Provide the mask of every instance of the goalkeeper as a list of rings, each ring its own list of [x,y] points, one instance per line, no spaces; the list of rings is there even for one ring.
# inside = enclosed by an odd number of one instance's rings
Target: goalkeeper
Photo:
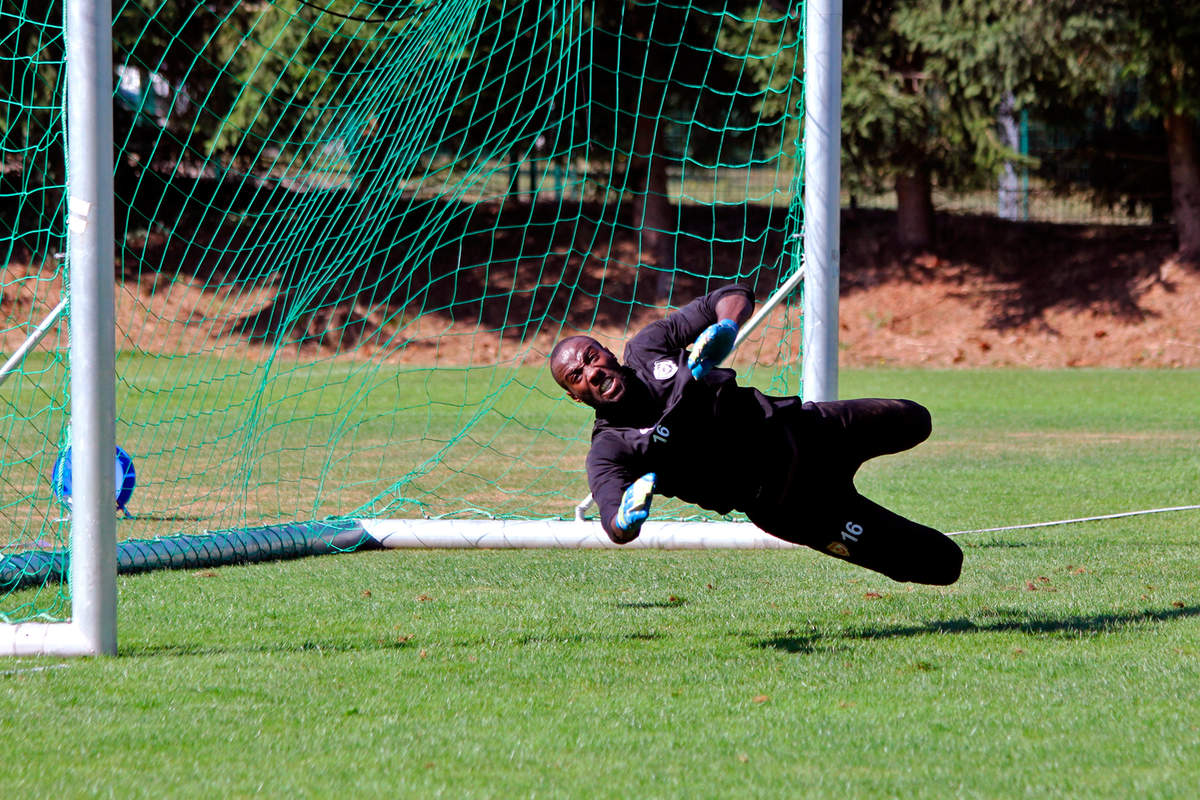
[[[628,543],[638,536],[655,493],[679,499],[722,514],[741,510],[758,528],[789,542],[804,545],[902,581],[945,585],[958,580],[962,550],[944,534],[894,513],[858,494],[853,482],[856,471],[868,458],[907,450],[929,437],[931,417],[923,406],[908,400],[872,399],[804,403],[797,397],[773,397],[736,384],[734,371],[716,366],[730,353],[739,327],[751,314],[754,296],[744,287],[730,284],[702,297],[644,328],[626,344],[623,366],[611,352],[589,336],[574,336],[558,341],[549,358],[553,376],[572,398],[595,409],[596,419],[586,464],[591,492],[599,508],[603,529],[615,543]]]

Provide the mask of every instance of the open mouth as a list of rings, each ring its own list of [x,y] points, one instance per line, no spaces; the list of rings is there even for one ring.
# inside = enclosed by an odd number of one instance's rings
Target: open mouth
[[[608,397],[615,384],[615,377],[610,375],[606,377],[599,387],[601,395]]]

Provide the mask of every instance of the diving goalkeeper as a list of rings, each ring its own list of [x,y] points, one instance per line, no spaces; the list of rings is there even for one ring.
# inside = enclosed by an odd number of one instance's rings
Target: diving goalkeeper
[[[753,311],[753,293],[740,285],[729,285],[707,294],[644,328],[625,345],[623,366],[611,352],[589,336],[574,336],[558,341],[549,358],[554,379],[574,399],[595,409],[596,419],[586,463],[591,492],[599,508],[603,529],[615,543],[628,543],[637,537],[655,493],[679,499],[722,514],[738,510],[767,533],[874,570],[895,580],[943,585],[955,582],[961,571],[962,551],[942,533],[898,515],[859,494],[852,479],[866,459],[909,449],[929,437],[932,423],[927,409],[912,400],[866,399],[806,403],[795,397],[772,397],[736,384],[734,371],[717,366],[731,351],[737,332]]]

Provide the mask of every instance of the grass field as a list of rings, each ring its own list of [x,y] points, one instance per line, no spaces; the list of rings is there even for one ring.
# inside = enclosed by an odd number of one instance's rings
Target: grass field
[[[754,797],[1194,797],[1200,782],[1200,598],[1200,512],[1190,511],[1020,531],[963,534],[964,577],[949,589],[904,585],[808,552],[377,552],[195,572],[165,572],[120,578],[120,658],[87,660],[17,659],[0,662],[0,795],[16,796],[141,796]],[[868,464],[858,481],[865,494],[947,531],[1200,503],[1200,372],[855,371],[843,373],[841,395],[901,395],[926,403],[934,411],[935,435],[917,450]]]

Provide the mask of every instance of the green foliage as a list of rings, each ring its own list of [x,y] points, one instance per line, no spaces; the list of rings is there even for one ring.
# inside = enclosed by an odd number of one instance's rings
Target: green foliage
[[[926,170],[944,186],[968,187],[981,180],[990,180],[1004,161],[1021,161],[1021,157],[997,138],[997,111],[1008,101],[1016,111],[1050,105],[1070,86],[1077,91],[1079,74],[1071,55],[1093,43],[1101,28],[1087,19],[1056,20],[1040,3],[1024,3],[1019,9],[1001,0],[960,0],[956,2],[860,2],[847,5],[843,81],[843,132],[851,185],[857,181],[873,186],[896,172]]]
[[[996,128],[997,113],[1007,102],[1014,111],[1035,107],[1045,97],[1070,80],[1063,56],[1075,48],[1062,41],[1062,31],[1048,19],[1036,2],[1018,9],[1012,3],[987,0],[965,0],[961,2],[908,4],[896,10],[895,29],[916,47],[927,79],[936,87],[929,91],[942,101],[940,115],[932,122],[953,150],[959,150],[988,175],[994,175],[1003,161],[1019,160],[1019,155],[997,139]]]
[[[40,138],[48,133],[46,121],[56,113],[55,98],[61,71],[61,37],[56,35],[62,8],[54,4],[40,5],[30,4],[17,11],[6,8],[0,15],[0,60],[7,101],[0,105],[0,134],[5,162],[12,152],[21,150],[17,142],[26,142],[45,148],[48,144]],[[34,117],[24,112],[30,107],[42,112]]]
[[[1098,201],[1107,204],[1145,202],[1152,206],[1156,219],[1165,219],[1174,199],[1175,224],[1184,249],[1200,249],[1200,206],[1195,199],[1200,193],[1194,177],[1200,169],[1195,156],[1195,124],[1200,112],[1200,70],[1194,56],[1200,46],[1200,6],[1168,0],[1116,0],[1085,4],[1062,0],[1054,0],[1036,7],[1046,29],[1057,31],[1061,49],[1056,58],[1060,79],[1057,91],[1047,93],[1040,113],[1074,137],[1073,147],[1062,154],[1063,160],[1087,163],[1091,189]],[[1167,148],[1164,127],[1176,131],[1176,140],[1191,141],[1191,148]],[[1071,175],[1044,170],[1061,185],[1072,182]],[[1170,185],[1168,165],[1181,183]]]
[[[1106,110],[1111,122],[1120,82],[1134,78],[1138,83],[1138,115],[1160,116],[1167,112],[1200,114],[1200,68],[1190,55],[1200,47],[1200,8],[1167,0],[1145,3],[1135,1],[1081,4],[1070,0],[1013,4],[1002,0],[944,0],[940,2],[860,2],[847,4],[844,85],[847,147],[856,164],[875,174],[882,168],[911,166],[923,159],[948,179],[970,175],[972,165],[986,172],[1013,155],[997,141],[994,130],[996,112],[1009,94],[1016,108],[1054,119],[1080,114],[1086,108]]]
[[[150,0],[128,0],[118,13],[114,31],[120,62],[160,75],[190,100],[188,111],[171,115],[166,134],[126,126],[125,156],[169,155],[164,138],[172,140],[175,157],[267,168],[313,157],[311,150],[335,140],[350,153],[367,182],[383,171],[404,174],[420,159],[527,159],[554,156],[625,159],[633,153],[638,117],[649,116],[678,150],[707,160],[723,146],[762,154],[779,148],[784,136],[795,138],[794,116],[799,84],[792,74],[798,47],[798,20],[748,6],[730,15],[722,3],[654,4],[515,3],[495,0],[486,3],[369,5],[357,1],[177,4]],[[339,114],[340,104],[363,91],[375,96],[356,121]],[[579,52],[578,73],[562,74],[564,53]],[[588,105],[587,114],[574,113],[563,101]],[[739,93],[756,99],[746,105],[729,103]],[[787,121],[791,129],[771,132],[770,125]]]
[[[1172,0],[1110,0],[1089,7],[1087,12],[1105,21],[1106,35],[1103,48],[1098,48],[1091,54],[1100,57],[1089,60],[1079,59],[1101,76],[1108,72],[1102,60],[1105,56],[1121,66],[1121,77],[1138,81],[1140,103],[1134,113],[1144,117],[1159,118],[1172,114],[1200,116],[1200,67],[1196,55],[1200,50],[1200,5]]]

